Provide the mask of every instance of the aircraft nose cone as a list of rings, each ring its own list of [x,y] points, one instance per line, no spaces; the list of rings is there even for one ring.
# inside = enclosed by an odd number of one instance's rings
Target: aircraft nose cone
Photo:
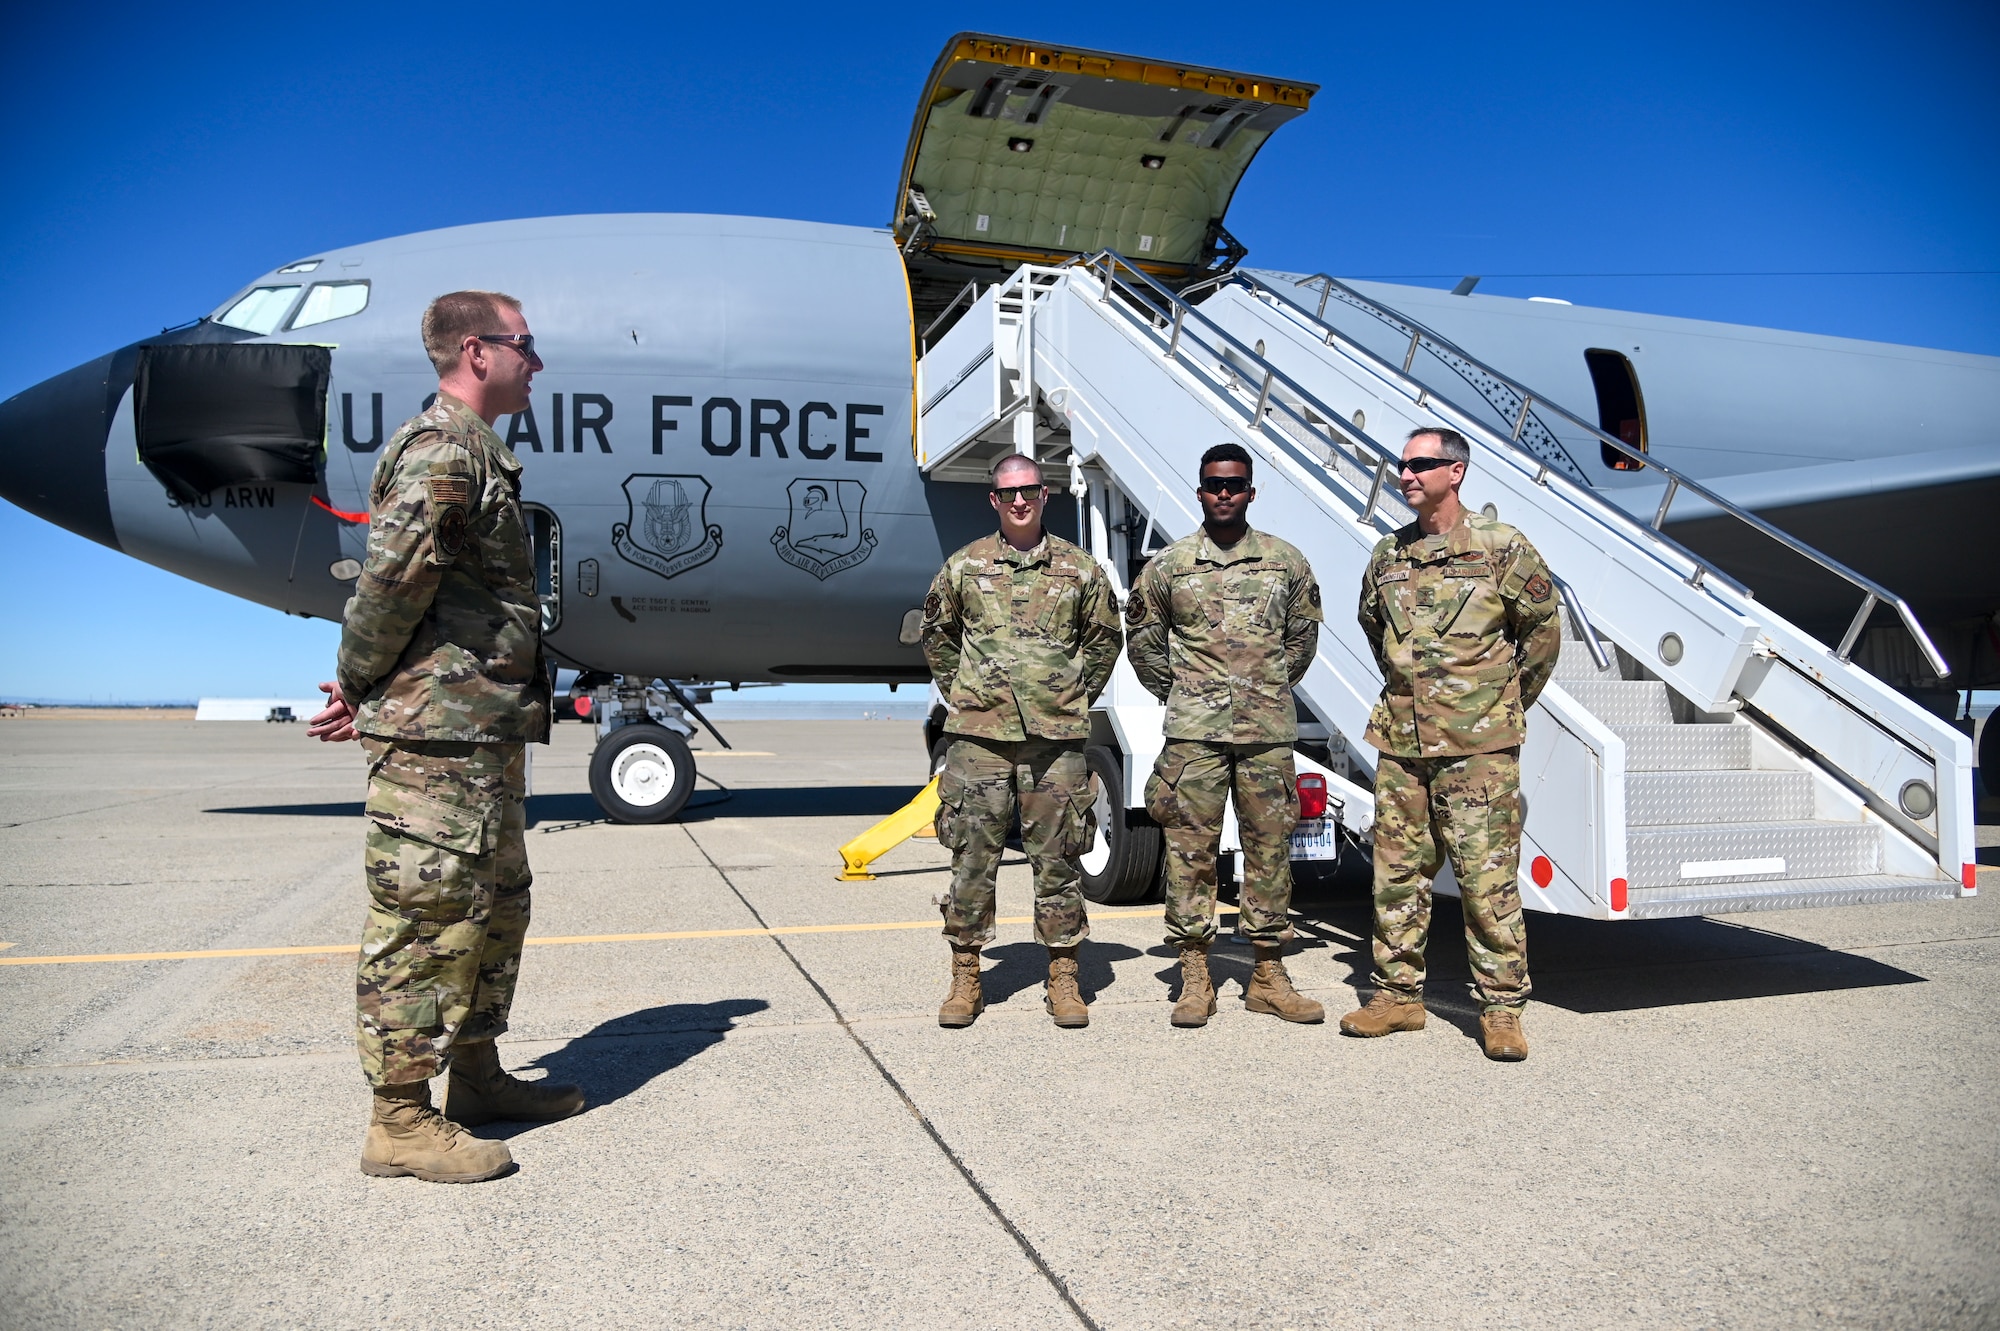
[[[112,548],[119,548],[111,517],[105,473],[105,448],[110,419],[131,380],[131,353],[114,352],[44,381],[0,403],[0,495],[35,515]]]

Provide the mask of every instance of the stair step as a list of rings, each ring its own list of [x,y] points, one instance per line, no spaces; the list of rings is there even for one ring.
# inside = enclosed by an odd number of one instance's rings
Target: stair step
[[[1612,726],[1673,725],[1674,719],[1666,685],[1660,681],[1593,678],[1564,681],[1563,688],[1597,718]]]
[[[1748,769],[1751,756],[1751,731],[1747,726],[1728,724],[1650,725],[1625,725],[1613,723],[1611,728],[1627,743],[1627,772]]]
[[[1683,896],[1701,889],[1726,889],[1740,885],[1791,879],[1818,879],[1878,874],[1881,868],[1882,850],[1880,828],[1870,823],[1800,822],[1649,827],[1632,830],[1628,835],[1628,878],[1632,888],[1667,888]]]
[[[1592,659],[1587,645],[1581,638],[1565,637],[1562,642],[1553,678],[1564,681],[1587,679],[1619,680],[1617,655],[1612,643],[1599,639],[1609,665],[1601,671]]]
[[[1744,913],[1761,910],[1798,909],[1892,903],[1951,898],[1957,894],[1958,884],[1946,878],[1915,878],[1873,874],[1845,877],[1795,880],[1776,883],[1749,883],[1739,887],[1720,885],[1691,888],[1632,888],[1628,897],[1628,911],[1630,918],[1661,918]]]
[[[1814,805],[1811,776],[1803,771],[1727,770],[1723,771],[1655,771],[1627,773],[1626,814],[1628,827],[1667,825],[1764,823],[1810,820]]]

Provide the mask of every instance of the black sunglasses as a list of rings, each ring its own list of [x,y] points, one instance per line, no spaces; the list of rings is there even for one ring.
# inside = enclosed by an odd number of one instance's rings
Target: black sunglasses
[[[1455,459],[1420,456],[1403,460],[1400,465],[1400,470],[1420,475],[1429,471],[1452,465]]]
[[[1236,495],[1245,493],[1250,487],[1250,481],[1247,477],[1233,476],[1201,477],[1198,488],[1211,494],[1226,494]]]
[[[1007,487],[993,487],[990,492],[1003,503],[1009,503],[1042,498],[1046,491],[1046,486],[1041,484]]]
[[[528,359],[539,359],[535,346],[535,337],[531,334],[503,334],[501,335],[474,335],[476,339],[484,342],[510,345]]]

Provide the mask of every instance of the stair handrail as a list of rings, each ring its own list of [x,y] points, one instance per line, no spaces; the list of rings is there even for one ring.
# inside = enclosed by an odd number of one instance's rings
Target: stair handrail
[[[1364,525],[1372,521],[1386,468],[1401,459],[1391,450],[1360,428],[1350,425],[1288,375],[1117,252],[1109,249],[1075,257],[1058,266],[1091,272],[1103,282],[1103,299],[1107,304],[1115,292],[1143,312],[1158,333],[1160,321],[1167,325],[1166,359],[1182,360],[1181,343],[1192,338],[1187,326],[1193,321],[1263,374],[1257,407],[1251,412],[1251,427],[1260,430],[1266,410],[1280,411],[1294,420],[1309,438],[1322,438],[1337,450],[1343,441],[1352,452],[1348,460],[1364,472],[1373,467],[1377,483],[1356,521]],[[1318,428],[1282,400],[1274,400],[1270,390],[1279,383],[1326,418]],[[1138,279],[1144,286],[1136,288],[1119,278],[1120,271]],[[1298,443],[1281,432],[1278,436],[1296,452]],[[1310,458],[1311,464],[1325,470],[1326,463]],[[1364,449],[1374,457],[1361,456]]]
[[[1369,523],[1385,489],[1400,463],[1400,455],[1357,426],[1353,426],[1271,362],[1113,250],[1067,260],[1059,267],[1081,267],[1103,281],[1103,299],[1107,304],[1115,291],[1150,318],[1168,325],[1167,359],[1178,359],[1179,344],[1190,315],[1253,369],[1262,369],[1263,379],[1254,420],[1260,426],[1265,408],[1282,412],[1296,421],[1308,438],[1324,437],[1334,451],[1343,438],[1353,450],[1347,460],[1364,473],[1372,472],[1372,482],[1357,522]],[[1606,511],[1619,523],[1647,532],[1658,552],[1676,554],[1694,572],[1678,575],[1698,590],[1711,578],[1750,598],[1749,589],[1663,533],[1642,527],[1621,510],[1605,505]],[[1323,417],[1319,423],[1307,420],[1269,390],[1280,383]],[[1445,405],[1470,424],[1477,418],[1419,382],[1418,402]],[[1333,328],[1329,335],[1351,345],[1355,353],[1386,364]],[[1116,276],[1121,269],[1139,279],[1145,289],[1135,289]],[[1536,480],[1547,485],[1545,465]],[[1237,269],[1229,276],[1252,282]],[[1591,495],[1585,487],[1576,486],[1579,495]],[[1364,445],[1374,458],[1361,455]],[[1407,375],[1395,376],[1411,383]]]
[[[1660,472],[1667,486],[1651,522],[1640,527],[1668,542],[1711,574],[1722,574],[1714,565],[1665,535],[1661,528],[1679,490],[1690,490],[1725,513],[1864,592],[1864,598],[1834,655],[1846,664],[1878,603],[1892,607],[1939,679],[1950,678],[1950,668],[1904,598],[1769,523],[1652,456],[1607,433],[1478,358],[1415,319],[1322,272],[1293,282],[1298,288],[1323,283],[1319,310],[1311,313],[1275,286],[1240,270],[1232,270],[1235,278],[1287,305],[1396,378],[1425,387],[1404,369],[1396,371],[1387,360],[1350,338],[1323,318],[1327,299],[1337,290],[1343,300],[1392,325],[1401,323],[1411,335],[1410,362],[1418,347],[1459,357],[1522,397],[1509,444],[1516,446],[1532,409],[1539,406],[1550,410],[1642,468]],[[1537,482],[1545,485],[1549,467],[1547,460],[1535,457]]]

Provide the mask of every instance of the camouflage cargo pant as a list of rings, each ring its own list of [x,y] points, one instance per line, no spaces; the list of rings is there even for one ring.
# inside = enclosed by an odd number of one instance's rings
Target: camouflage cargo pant
[[[996,878],[1012,816],[1018,807],[1024,848],[1032,866],[1035,892],[1034,918],[1037,940],[1049,947],[1075,946],[1090,933],[1076,858],[1091,846],[1095,833],[1092,785],[1081,741],[1039,739],[1008,741],[953,735],[939,783],[940,806],[936,821],[939,842],[953,853],[952,891],[942,904],[945,935],[966,946],[983,946],[994,938]]]
[[[370,901],[357,978],[357,1040],[363,1071],[372,1086],[428,1080],[443,1071],[454,1041],[490,1039],[506,1030],[530,914],[530,873],[524,845],[525,746],[521,744],[364,740],[370,763],[365,869]]]
[[[1432,910],[1432,880],[1448,855],[1460,889],[1468,955],[1480,999],[1486,1009],[1524,1006],[1530,992],[1518,871],[1521,826],[1518,748],[1488,754],[1430,759],[1380,757],[1375,783],[1374,872],[1374,984],[1408,996],[1420,995],[1426,975],[1425,951]]]
[[[1288,915],[1291,895],[1290,840],[1298,815],[1291,744],[1247,745],[1168,739],[1146,789],[1148,813],[1163,827],[1167,846],[1166,940],[1171,944],[1213,939],[1217,883],[1216,869],[1225,803],[1233,794],[1242,850],[1239,933],[1258,942],[1281,943],[1293,936]]]

